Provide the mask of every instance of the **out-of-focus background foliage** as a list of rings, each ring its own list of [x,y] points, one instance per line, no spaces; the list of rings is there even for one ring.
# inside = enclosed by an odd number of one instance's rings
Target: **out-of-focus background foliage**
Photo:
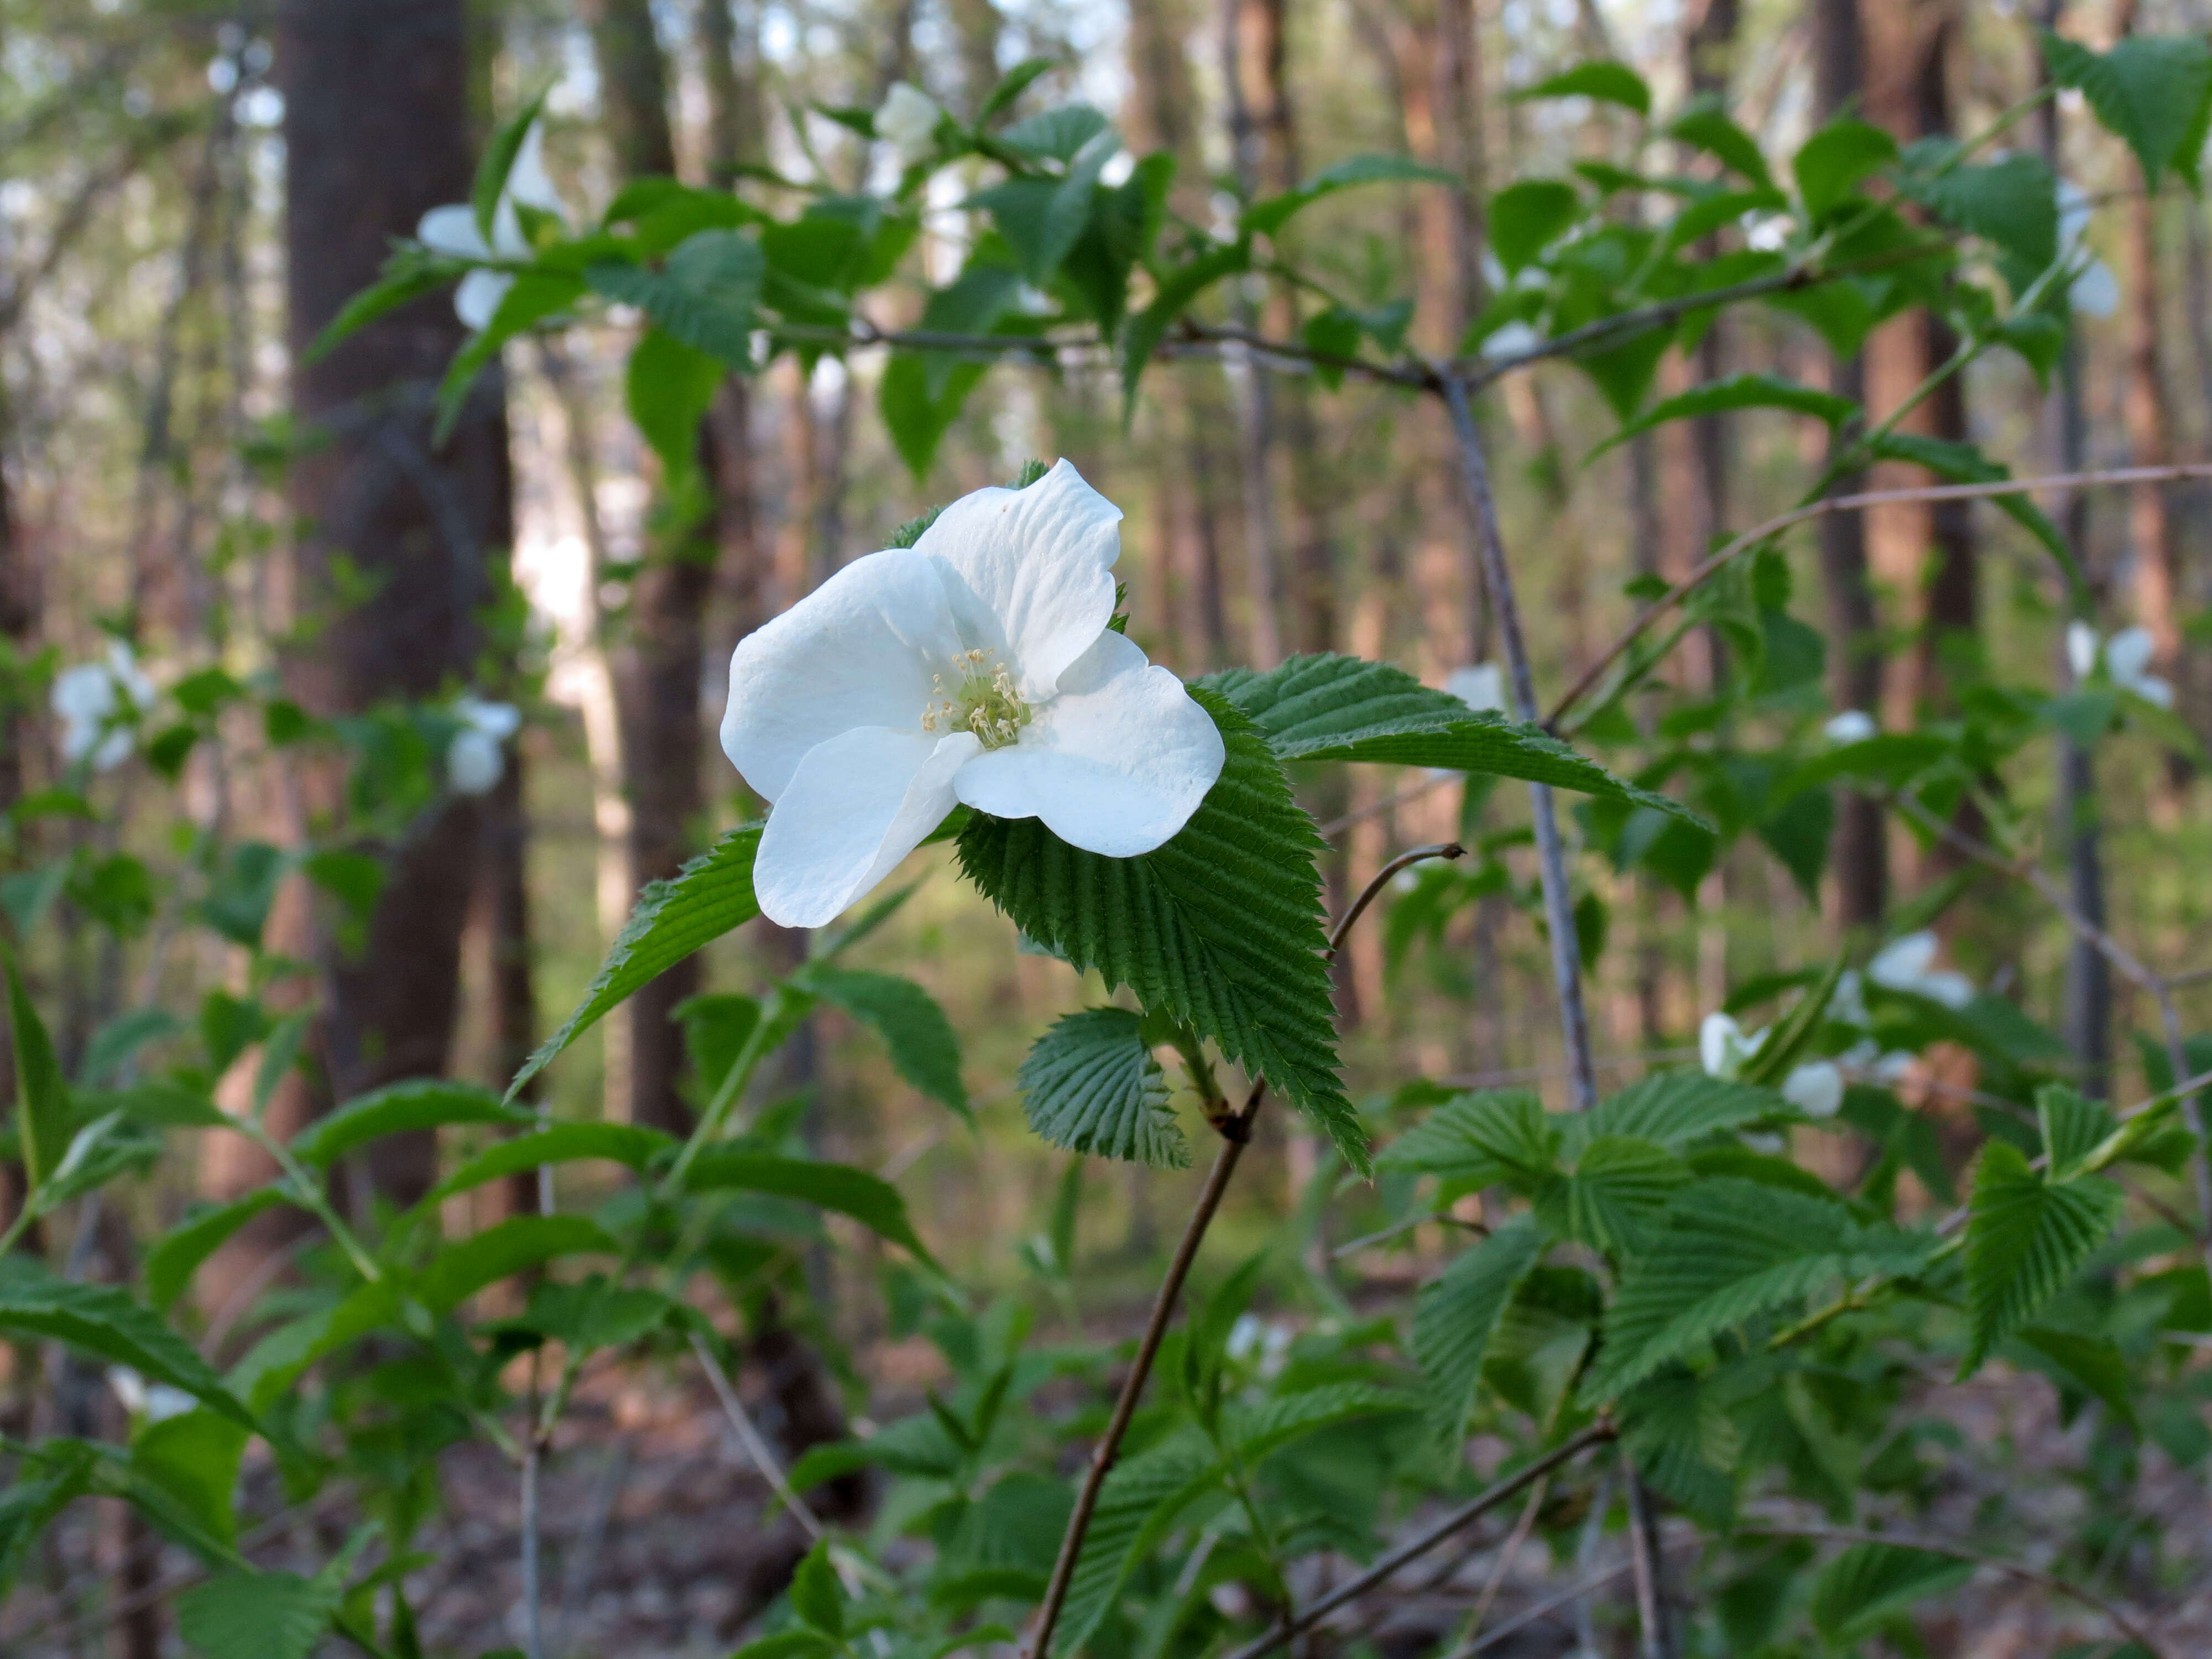
[[[685,559],[653,553],[661,470],[623,411],[629,331],[614,324],[516,342],[475,392],[450,444],[395,441],[364,411],[435,383],[461,334],[447,298],[419,303],[375,378],[303,367],[303,348],[425,205],[465,199],[476,153],[500,120],[544,90],[544,167],[574,223],[596,216],[627,179],[656,172],[773,192],[779,176],[896,173],[896,161],[836,117],[909,83],[955,111],[1022,59],[1050,58],[1055,97],[1084,97],[1180,161],[1174,203],[1200,224],[1353,154],[1400,154],[1443,170],[1463,189],[1388,186],[1318,202],[1297,222],[1296,252],[1334,295],[1378,307],[1413,295],[1407,338],[1448,352],[1507,275],[1484,240],[1483,203],[1499,183],[1626,159],[1632,118],[1591,100],[1508,95],[1592,57],[1633,64],[1670,105],[1723,94],[1772,155],[1853,105],[1904,140],[1976,130],[2039,82],[2031,20],[2107,43],[2136,27],[2202,30],[2196,0],[0,0],[0,897],[69,1071],[125,1009],[200,1011],[264,993],[279,1011],[329,984],[275,1112],[292,1125],[377,1082],[439,1072],[502,1086],[577,998],[644,883],[756,814],[712,738],[736,639],[930,505],[1066,455],[1127,514],[1122,540],[1132,637],[1184,674],[1337,649],[1401,663],[1431,684],[1498,653],[1461,507],[1454,453],[1436,400],[1260,371],[1231,353],[1164,364],[1146,379],[1127,427],[1112,364],[994,369],[916,478],[877,414],[882,355],[792,356],[719,395],[702,457],[712,506]],[[927,848],[906,875],[928,878],[866,949],[926,984],[963,1035],[973,1133],[905,1082],[849,1016],[819,1011],[779,1064],[823,1155],[899,1176],[933,1249],[975,1283],[1018,1284],[1042,1271],[1062,1159],[1024,1132],[1012,1079],[1022,1053],[1086,988],[1062,963],[1027,953]],[[1641,604],[1634,578],[1680,575],[1712,538],[1787,507],[1819,459],[1820,430],[1763,411],[1682,422],[1591,458],[1617,424],[1587,380],[1565,365],[1504,380],[1481,410],[1540,677],[1570,684]],[[2084,205],[2099,261],[2076,296],[2079,424],[2007,353],[1929,402],[1911,428],[1972,441],[2017,471],[2202,456],[2212,432],[2212,257],[2203,202],[2178,188],[2144,197],[2134,161],[2066,95],[2021,123]],[[1562,1074],[1518,791],[1487,801],[1377,770],[1315,780],[1306,803],[1344,849],[1328,867],[1338,902],[1400,848],[1457,832],[1492,836],[1497,854],[1468,902],[1416,908],[1357,934],[1337,972],[1356,1096],[1419,1076],[1554,1088]],[[1895,828],[1838,831],[1816,892],[1747,836],[1686,894],[1644,868],[1611,878],[1595,860],[1583,896],[1595,1039],[1609,1083],[1693,1052],[1701,1018],[1770,971],[1826,958],[1848,924],[1897,926],[1959,870]],[[2034,543],[1988,507],[1875,512],[1865,521],[1876,617],[1827,651],[1826,711],[1860,707],[1893,730],[1936,712],[1967,661],[2036,684],[2063,635]],[[2202,774],[2154,728],[2102,750],[2089,793],[2104,826],[2075,877],[2113,932],[2169,966],[2212,961],[2212,816]],[[2212,486],[2083,495],[2052,508],[2075,543],[2106,629],[2148,630],[2200,738],[2212,708]],[[805,940],[761,925],[720,943],[591,1032],[541,1080],[554,1117],[678,1125],[689,1107],[683,999],[750,987],[802,958]],[[1944,912],[1946,960],[2039,1012],[2130,1097],[2146,1073],[2128,1034],[2155,1026],[2154,1011],[2091,970],[2063,931],[2002,883]],[[1196,1176],[1095,1170],[1081,1215],[1086,1297],[1120,1318],[1149,1283]],[[90,822],[57,791],[75,787],[51,689],[125,641],[165,701],[134,754],[79,779],[100,811]],[[1660,369],[1656,394],[1733,374],[1826,384],[1833,371],[1819,339],[1772,310],[1735,313]],[[931,1377],[912,1340],[890,1340],[899,1314],[853,1258],[824,1256],[813,1312],[838,1363],[911,1387]],[[194,1198],[243,1191],[264,1173],[248,1153],[163,1168],[103,1242],[115,1274]],[[457,793],[426,820],[452,724],[409,724],[465,691],[523,712],[483,793]],[[1231,1238],[1296,1212],[1322,1154],[1275,1118],[1224,1223]],[[917,321],[922,277],[945,282],[984,228],[950,169],[932,187],[909,291],[888,289],[872,321]],[[1948,349],[1916,315],[1883,327],[1863,359],[1877,416]],[[289,859],[345,807],[407,902],[350,903],[345,862]],[[287,1237],[249,1229],[198,1292],[213,1318],[278,1280]],[[1255,325],[1288,337],[1327,302],[1258,276],[1237,291]],[[1972,1061],[1939,1056],[1902,1085],[1916,1103],[1966,1123]],[[345,770],[297,737],[342,729],[356,777],[389,761],[391,797],[346,801]],[[428,1184],[419,1147],[363,1177],[417,1194]],[[1376,1260],[1348,1297],[1425,1271],[1419,1254]],[[1823,582],[1823,548],[1804,532],[1792,551],[1801,592]],[[1693,637],[1668,673],[1686,686],[1725,647]],[[2212,1017],[2212,979],[2181,988],[2197,1028]],[[2057,810],[2054,766],[2023,784]],[[465,36],[465,76],[446,73],[453,32]]]

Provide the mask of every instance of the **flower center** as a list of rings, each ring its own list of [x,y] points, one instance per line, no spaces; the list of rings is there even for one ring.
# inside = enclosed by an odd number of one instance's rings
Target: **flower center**
[[[1011,672],[998,662],[995,654],[976,647],[955,659],[954,671],[961,678],[949,691],[943,675],[933,676],[933,699],[921,719],[922,730],[928,732],[971,732],[988,750],[1015,744],[1023,727],[1032,720],[1032,709],[1019,694]]]

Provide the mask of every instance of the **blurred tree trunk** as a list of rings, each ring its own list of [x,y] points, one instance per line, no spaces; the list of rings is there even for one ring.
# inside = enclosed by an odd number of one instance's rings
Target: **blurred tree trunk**
[[[703,615],[712,591],[720,527],[720,457],[709,433],[702,431],[701,460],[708,481],[708,505],[698,520],[673,533],[656,532],[630,586],[627,611],[617,623],[610,653],[621,738],[624,789],[629,809],[630,877],[634,887],[673,877],[693,850],[702,811]],[[586,9],[599,70],[602,112],[620,179],[673,175],[677,171],[665,60],[655,32],[651,0],[594,0]],[[671,1011],[699,989],[701,970],[695,957],[677,965],[640,990],[626,1006],[631,1118],[637,1123],[682,1133],[690,1116],[678,1092],[684,1050]]]
[[[2065,852],[2069,898],[2078,914],[2101,927],[2106,919],[2094,747],[2062,732],[2058,737],[2057,828]],[[2084,1093],[2100,1099],[2110,1095],[2112,993],[2110,963],[2087,939],[2069,933],[2063,996],[2063,1030]],[[2055,441],[2054,471],[2075,472],[2087,467],[2090,447],[2082,395],[2079,331],[2070,328],[2049,405]],[[2094,592],[2101,586],[2090,536],[2091,493],[2077,489],[2066,497],[2060,528]],[[2057,173],[2060,150],[2060,112],[2056,100],[2047,100],[2036,111],[2039,145],[2045,163]],[[2046,0],[2041,21],[2056,32],[2064,0]],[[2062,638],[2056,666],[2063,684],[2072,684],[2073,672]]]
[[[956,34],[968,112],[971,115],[1000,80],[998,57],[1001,19],[994,0],[946,0]],[[911,57],[911,6],[908,6],[906,25],[892,31],[904,57]],[[902,68],[884,79],[901,78],[907,71]]]
[[[1837,513],[1825,517],[1820,529],[1820,559],[1828,617],[1828,680],[1834,707],[1880,714],[1883,674],[1878,617],[1869,570],[1866,518],[1860,513]],[[1832,848],[1839,924],[1845,929],[1877,927],[1887,903],[1888,867],[1886,831],[1881,804],[1863,792],[1841,792]],[[1864,51],[1858,0],[1817,0],[1814,15],[1814,120],[1822,124],[1858,107],[1864,97]],[[1830,365],[1830,389],[1863,408],[1867,392],[1864,357],[1856,355]],[[1863,470],[1836,481],[1835,494],[1859,491],[1867,482]],[[1838,433],[1832,442],[1847,442],[1854,434]]]
[[[324,717],[358,712],[389,697],[428,698],[471,671],[480,643],[477,613],[491,596],[486,560],[511,540],[511,489],[501,380],[495,369],[480,380],[447,444],[434,447],[430,432],[436,385],[466,334],[445,295],[422,300],[374,324],[318,362],[306,348],[351,295],[374,281],[393,238],[410,235],[428,207],[468,198],[472,172],[467,127],[466,32],[460,0],[287,0],[277,10],[277,76],[284,96],[289,319],[295,410],[301,428],[324,436],[295,466],[290,501],[305,529],[295,554],[298,614],[313,617],[363,575],[374,589],[287,658],[286,679],[302,705]],[[452,800],[392,855],[363,948],[352,957],[325,949],[326,1002],[318,1042],[335,1097],[444,1069],[456,1011],[459,936],[474,876],[480,817],[474,803]],[[380,1141],[367,1160],[377,1188],[400,1205],[414,1201],[434,1179],[434,1142],[426,1133]],[[307,777],[310,811],[334,807],[337,777]]]
[[[1282,0],[1222,0],[1222,57],[1233,169],[1241,192],[1249,199],[1281,187],[1282,161],[1275,154],[1285,134],[1288,112],[1272,102],[1269,88],[1279,83],[1282,59]],[[1243,401],[1239,454],[1246,562],[1248,657],[1254,667],[1272,668],[1285,654],[1279,531],[1270,469],[1275,442],[1274,387],[1257,363],[1230,359],[1230,375]],[[1258,322],[1248,283],[1237,284],[1239,322],[1249,327]]]
[[[30,653],[38,618],[37,583],[16,524],[9,465],[15,447],[4,386],[0,384],[0,653],[6,653],[0,665],[11,667],[24,661]],[[4,814],[22,794],[25,782],[23,761],[28,738],[27,722],[15,700],[18,689],[11,678],[0,684],[0,814]],[[5,1035],[0,1033],[0,1058],[7,1054]]]
[[[2160,360],[2160,337],[2164,323],[2158,237],[2159,198],[2147,180],[2124,210],[2129,291],[2121,309],[2125,365],[2123,411],[2132,464],[2148,468],[2172,464],[2173,415]],[[2130,526],[2136,621],[2150,631],[2156,646],[2155,660],[2166,667],[2179,693],[2178,706],[2186,716],[2196,713],[2193,666],[2182,628],[2185,594],[2181,521],[2172,483],[2144,483],[2130,490]],[[2137,0],[2120,0],[2113,15],[2116,33],[2132,33],[2139,24]],[[2192,769],[2182,755],[2168,753],[2168,782],[2178,790],[2185,787]]]

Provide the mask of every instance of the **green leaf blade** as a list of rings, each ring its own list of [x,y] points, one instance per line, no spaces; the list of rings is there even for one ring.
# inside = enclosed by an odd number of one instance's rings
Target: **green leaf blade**
[[[1025,1115],[1031,1129],[1048,1143],[1069,1151],[1163,1168],[1187,1168],[1192,1159],[1188,1146],[1170,1109],[1164,1073],[1142,1036],[1140,1017],[1127,1010],[1108,1007],[1080,1011],[1058,1020],[1032,1046],[1019,1071]]]

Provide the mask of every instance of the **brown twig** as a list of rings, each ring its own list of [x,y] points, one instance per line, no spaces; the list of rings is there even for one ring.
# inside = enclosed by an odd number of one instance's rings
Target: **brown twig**
[[[2166,1659],[2166,1654],[2150,1632],[2131,1614],[2101,1594],[2034,1569],[1940,1540],[1865,1529],[1752,1520],[1740,1528],[1746,1534],[1802,1538],[1849,1544],[1888,1545],[1935,1554],[1995,1571],[2067,1598],[2095,1610],[2156,1659]]]
[[[1544,724],[1556,731],[1564,715],[1593,690],[1656,617],[1672,610],[1733,561],[1789,528],[1835,512],[1856,511],[1883,504],[1979,500],[2050,489],[2072,489],[2212,477],[2212,464],[2181,464],[2169,466],[2114,468],[1972,483],[1936,485],[1865,491],[1826,497],[1777,515],[1735,537],[1698,565],[1664,596],[1644,608],[1558,701]]]
[[[1385,864],[1373,877],[1346,911],[1333,932],[1323,959],[1333,959],[1340,949],[1350,931],[1395,875],[1413,865],[1436,858],[1452,861],[1465,855],[1466,848],[1455,842],[1425,845],[1399,854]]]
[[[1393,1576],[1396,1571],[1592,1446],[1613,1440],[1617,1431],[1610,1421],[1601,1421],[1479,1494],[1412,1540],[1389,1553],[1370,1568],[1323,1596],[1305,1609],[1280,1620],[1271,1631],[1234,1651],[1228,1659],[1260,1659],[1296,1638],[1336,1609],[1359,1598]]]

